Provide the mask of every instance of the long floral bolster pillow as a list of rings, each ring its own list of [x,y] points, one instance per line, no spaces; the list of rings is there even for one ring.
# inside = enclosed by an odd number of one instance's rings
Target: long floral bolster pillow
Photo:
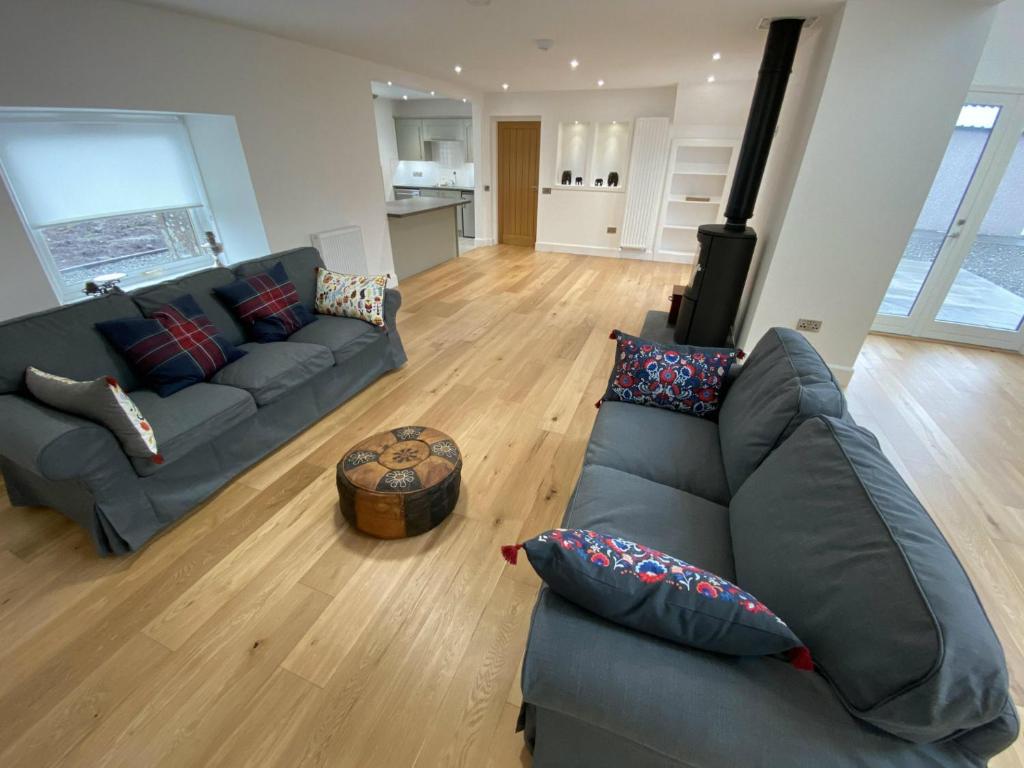
[[[568,600],[610,621],[675,642],[709,651],[738,656],[762,656],[785,653],[796,668],[813,669],[810,653],[786,624],[757,599],[725,579],[679,559],[631,541],[585,529],[553,529],[521,544],[501,548],[506,560],[515,565],[518,549],[524,549],[532,566],[553,591]]]

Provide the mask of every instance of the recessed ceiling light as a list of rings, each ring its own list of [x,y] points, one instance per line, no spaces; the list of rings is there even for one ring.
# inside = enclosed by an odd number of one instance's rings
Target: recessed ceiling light
[[[430,93],[431,96],[435,96],[435,91],[433,90],[431,90]]]
[[[510,87],[508,83],[502,83],[502,86],[501,86],[503,90],[507,91],[509,88]]]
[[[393,84],[391,80],[387,81],[387,86],[391,87]]]
[[[454,66],[454,71],[457,75],[458,74],[462,72],[462,67],[458,64]]]
[[[617,125],[617,121],[615,120],[613,120],[612,123],[613,125]]]
[[[404,94],[402,96],[403,101],[404,100],[408,100],[408,95]]]
[[[707,82],[710,83],[714,83],[716,79],[714,75],[709,75],[707,78]]]
[[[467,103],[468,99],[465,97],[463,97],[462,100],[463,103]]]
[[[712,55],[712,59],[716,61],[720,60],[721,58],[721,53],[719,52],[714,52]]]
[[[605,81],[603,79],[599,79],[597,82],[597,86],[599,87],[603,87],[605,85]]]
[[[574,120],[574,124],[577,125],[579,124],[579,121],[578,120]]]
[[[570,66],[572,69],[576,69],[579,65],[579,61],[578,60],[574,58],[569,62]]]

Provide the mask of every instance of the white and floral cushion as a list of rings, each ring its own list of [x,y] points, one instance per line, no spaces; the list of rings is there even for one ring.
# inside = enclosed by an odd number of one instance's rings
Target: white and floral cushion
[[[339,273],[318,267],[315,311],[320,314],[357,318],[381,328],[385,328],[384,313],[384,296],[390,275],[369,276]]]
[[[117,380],[109,376],[83,382],[48,373],[30,366],[25,372],[26,385],[32,395],[45,404],[62,411],[86,418],[104,425],[112,431],[128,456],[149,459],[158,464],[164,462],[158,451],[155,435],[152,428],[135,403],[121,388]]]

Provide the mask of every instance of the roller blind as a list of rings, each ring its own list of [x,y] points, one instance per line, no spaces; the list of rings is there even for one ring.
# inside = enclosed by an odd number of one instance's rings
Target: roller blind
[[[115,120],[20,119],[0,120],[0,159],[30,226],[38,228],[73,221],[144,211],[194,207],[203,204],[193,152],[186,128],[180,118]]]

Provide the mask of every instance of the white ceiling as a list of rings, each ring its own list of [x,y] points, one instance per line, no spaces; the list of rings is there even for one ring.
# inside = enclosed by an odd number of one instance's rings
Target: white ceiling
[[[599,78],[610,88],[646,87],[681,82],[700,82],[713,73],[719,81],[754,77],[766,34],[756,28],[762,17],[817,16],[842,0],[489,0],[420,0],[135,0],[143,4],[163,7],[248,27],[441,79],[460,80],[482,91],[498,91],[505,81],[515,90],[557,90],[595,88]],[[536,49],[534,39],[551,38],[555,46],[545,53]],[[574,72],[568,64],[573,57],[581,62]],[[710,60],[714,51],[723,53],[720,62]],[[457,63],[464,68],[459,76],[452,69]]]

